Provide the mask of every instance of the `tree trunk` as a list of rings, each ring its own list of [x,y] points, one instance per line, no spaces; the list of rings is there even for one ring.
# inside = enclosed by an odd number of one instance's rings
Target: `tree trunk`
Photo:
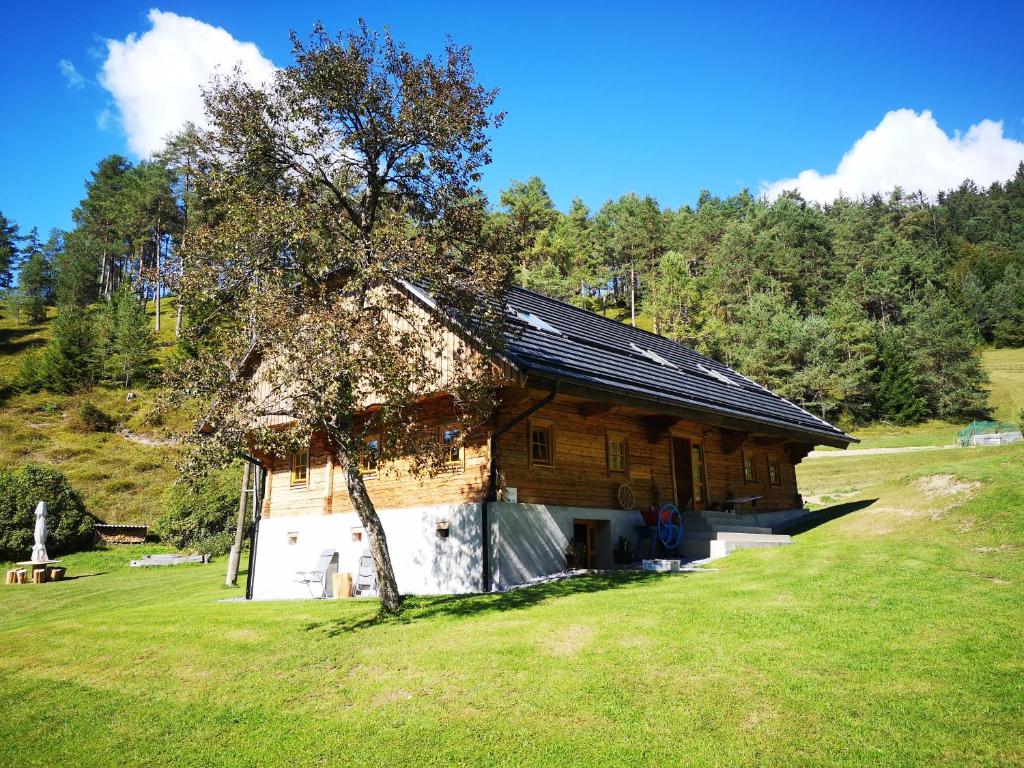
[[[393,615],[400,611],[402,601],[394,574],[384,529],[372,501],[367,493],[364,481],[358,466],[358,452],[355,448],[356,442],[351,426],[351,416],[339,418],[341,440],[333,440],[335,452],[338,463],[345,475],[350,500],[367,535],[369,547],[374,562],[382,613]]]
[[[248,488],[251,474],[251,463],[245,460],[238,509],[234,542],[230,552],[226,581],[227,586],[236,586],[246,516]]]
[[[633,264],[631,262],[630,269],[630,297],[631,319],[631,324],[634,328],[636,325],[635,296],[635,272]]]
[[[161,330],[161,309],[160,305],[161,279],[161,239],[158,231],[155,236],[155,255],[156,261],[155,284],[155,331],[158,335]]]

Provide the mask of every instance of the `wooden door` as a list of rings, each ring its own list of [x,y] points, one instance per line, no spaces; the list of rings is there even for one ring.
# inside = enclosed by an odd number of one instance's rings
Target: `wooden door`
[[[704,445],[701,441],[676,436],[672,436],[672,463],[676,494],[676,504],[680,510],[691,509],[705,509],[707,499]]]
[[[574,525],[574,540],[583,548],[582,567],[589,569],[594,569],[600,567],[600,554],[599,531],[603,521],[587,520],[575,520]]]

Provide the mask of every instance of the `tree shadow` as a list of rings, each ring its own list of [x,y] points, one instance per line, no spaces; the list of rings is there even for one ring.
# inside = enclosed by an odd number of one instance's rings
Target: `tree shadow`
[[[91,573],[88,573],[70,576],[65,574],[60,581],[71,581],[98,576],[107,575],[107,572],[95,572]]]
[[[332,637],[385,624],[407,624],[415,621],[439,617],[466,618],[500,612],[525,609],[549,601],[576,595],[642,585],[669,575],[660,573],[631,571],[593,573],[497,593],[439,596],[409,596],[405,598],[401,612],[396,616],[387,616],[379,612],[369,617],[347,617],[305,624],[303,629],[307,631],[323,630]]]
[[[24,327],[0,329],[0,355],[13,355],[26,348],[45,344],[45,340],[38,338],[24,338],[40,331],[40,326],[28,326]]]
[[[773,528],[773,532],[781,534],[796,535],[807,532],[819,526],[852,513],[866,508],[877,502],[878,498],[873,498],[849,502],[826,507],[799,518],[790,523]]]

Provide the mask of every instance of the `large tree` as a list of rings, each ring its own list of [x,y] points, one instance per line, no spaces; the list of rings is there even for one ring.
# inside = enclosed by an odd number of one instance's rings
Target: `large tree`
[[[24,312],[28,323],[41,323],[46,317],[46,309],[53,301],[53,263],[52,254],[56,247],[52,242],[45,245],[39,240],[38,230],[34,227],[25,238],[25,245],[22,249],[22,261],[19,266],[17,292],[15,298],[19,313]]]
[[[16,265],[16,261],[19,251],[17,243],[20,239],[17,224],[0,213],[0,291],[10,289],[12,282],[12,270]]]
[[[433,426],[417,420],[416,405],[428,392],[447,391],[468,432],[487,415],[494,395],[485,360],[497,344],[510,272],[510,262],[484,231],[485,200],[478,186],[481,170],[490,160],[488,131],[502,120],[492,109],[496,93],[479,85],[467,48],[449,44],[441,57],[416,57],[386,34],[378,35],[361,24],[359,30],[331,37],[318,25],[307,42],[292,35],[295,62],[262,86],[251,86],[237,76],[216,81],[204,95],[210,129],[197,137],[203,161],[196,164],[195,184],[209,209],[202,223],[192,228],[181,252],[185,267],[177,289],[186,314],[182,340],[194,354],[176,370],[173,396],[203,400],[212,435],[197,442],[194,459],[226,461],[244,448],[278,456],[308,443],[312,434],[323,435],[346,482],[349,498],[368,532],[384,612],[396,612],[401,605],[383,529],[359,470],[359,455],[366,435],[379,432],[382,461],[403,456],[413,471],[433,471],[444,463]],[[441,371],[437,363],[444,325],[454,318],[483,354],[457,354],[454,369]],[[253,378],[238,375],[243,360],[257,369]],[[286,429],[267,426],[266,416],[286,419]]]

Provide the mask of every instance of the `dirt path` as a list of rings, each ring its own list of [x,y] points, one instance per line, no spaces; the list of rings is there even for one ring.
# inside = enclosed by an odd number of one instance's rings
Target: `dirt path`
[[[846,458],[860,456],[876,455],[925,451],[955,449],[957,445],[934,445],[932,446],[920,446],[885,448],[850,449],[830,451],[823,450],[811,451],[806,458]]]
[[[176,440],[168,438],[156,438],[138,434],[127,429],[122,429],[117,433],[126,440],[140,444],[150,446],[168,446],[177,444]]]

